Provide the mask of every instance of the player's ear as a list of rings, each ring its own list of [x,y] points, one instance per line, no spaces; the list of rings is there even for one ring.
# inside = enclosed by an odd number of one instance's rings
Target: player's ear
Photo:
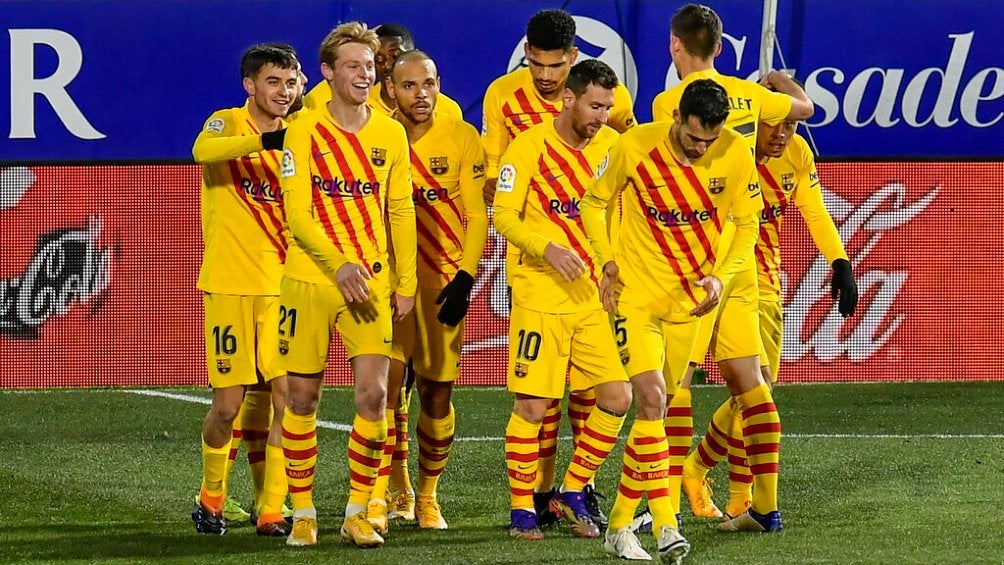
[[[243,85],[245,90],[249,96],[254,96],[255,92],[255,88],[254,81],[249,77],[243,77]]]
[[[562,100],[565,107],[571,107],[575,103],[576,99],[576,95],[571,89],[566,87],[562,93]]]
[[[674,109],[673,112],[673,119],[674,123],[678,125],[682,124],[682,122],[680,114],[679,109]]]
[[[714,54],[714,58],[716,58],[721,54],[723,47],[722,41],[718,41],[716,49]]]
[[[333,68],[329,67],[327,63],[321,63],[321,69],[322,75],[327,82],[333,80],[334,74]]]
[[[388,96],[395,100],[396,100],[395,90],[393,82],[390,78],[384,79],[384,88],[386,89]]]
[[[573,47],[570,52],[569,63],[570,66],[575,64],[579,51],[577,47]]]

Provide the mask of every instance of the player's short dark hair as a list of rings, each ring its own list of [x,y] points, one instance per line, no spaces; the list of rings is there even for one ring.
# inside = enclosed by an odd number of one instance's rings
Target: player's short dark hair
[[[619,83],[616,73],[606,64],[598,60],[592,59],[579,62],[572,66],[566,82],[566,88],[570,89],[577,96],[583,95],[591,83],[606,89],[614,89]]]
[[[546,51],[561,50],[568,52],[573,48],[576,35],[576,28],[575,21],[569,13],[560,9],[548,9],[539,11],[531,17],[527,25],[527,41],[531,47]]]
[[[268,63],[278,68],[300,70],[300,65],[294,49],[290,45],[282,43],[260,43],[252,46],[245,50],[241,57],[240,67],[241,77],[255,79],[262,68]]]
[[[696,116],[704,128],[713,128],[726,121],[729,113],[729,104],[727,94],[722,86],[710,79],[701,79],[693,82],[686,87],[681,97],[679,110],[682,121],[686,121],[692,116]]]
[[[400,24],[394,23],[385,23],[378,26],[375,30],[379,38],[401,37],[402,48],[406,50],[411,50],[415,49],[415,43],[412,35],[409,29]]]
[[[722,38],[723,25],[718,15],[710,7],[694,4],[688,4],[678,9],[671,19],[671,33],[680,39],[687,53],[701,59],[708,59],[713,57]]]

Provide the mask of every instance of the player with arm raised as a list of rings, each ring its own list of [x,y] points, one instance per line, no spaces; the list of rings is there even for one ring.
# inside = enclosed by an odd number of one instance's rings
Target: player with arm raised
[[[572,391],[594,389],[597,403],[585,422],[560,490],[550,502],[550,509],[570,522],[572,533],[578,537],[597,538],[601,532],[586,506],[583,491],[613,447],[632,399],[626,376],[617,364],[617,353],[610,320],[599,300],[597,285],[600,269],[587,241],[579,215],[579,202],[618,134],[604,125],[613,105],[617,77],[603,62],[591,60],[573,66],[562,94],[563,108],[557,117],[516,137],[503,156],[494,204],[496,228],[523,256],[512,275],[512,311],[510,316],[508,389],[515,394],[514,408],[506,429],[506,452],[511,502],[510,534],[517,539],[541,540],[533,496],[540,451],[539,432],[548,407],[563,396],[567,371],[574,365],[570,378]]]
[[[324,106],[295,121],[286,134],[282,166],[282,183],[290,231],[293,237],[281,282],[279,329],[280,362],[288,374],[288,401],[283,420],[283,445],[295,522],[286,544],[300,546],[317,544],[317,517],[312,498],[313,480],[317,457],[316,418],[332,327],[337,329],[346,348],[353,374],[356,412],[348,443],[349,495],[340,537],[361,547],[381,546],[385,540],[368,523],[366,509],[377,476],[388,428],[386,419],[387,375],[393,321],[403,319],[413,308],[417,286],[415,272],[416,237],[407,136],[399,123],[367,108],[366,103],[374,77],[374,53],[378,47],[377,35],[356,21],[337,26],[323,41],[320,48],[321,72],[331,87],[331,100]],[[390,289],[388,235],[392,241],[399,282],[396,291]]]
[[[248,98],[244,107],[224,109],[211,115],[194,143],[193,156],[202,167],[201,213],[205,251],[197,285],[204,297],[206,353],[213,399],[202,429],[203,476],[199,499],[191,517],[200,533],[225,534],[227,522],[223,515],[229,454],[236,449],[240,434],[234,433],[235,421],[240,413],[246,437],[267,438],[267,447],[248,448],[258,504],[264,490],[276,491],[278,499],[274,515],[268,516],[257,529],[261,535],[285,535],[289,530],[278,511],[285,496],[284,462],[279,433],[269,434],[269,412],[284,409],[285,378],[277,365],[279,284],[289,241],[279,183],[280,154],[286,125],[283,118],[300,92],[299,74],[300,66],[291,47],[275,44],[259,44],[243,53],[240,68]]]
[[[703,316],[712,311],[722,292],[753,251],[756,237],[756,214],[760,209],[760,192],[752,156],[739,135],[723,126],[729,110],[725,89],[709,79],[688,84],[672,123],[658,122],[633,128],[612,148],[608,165],[587,193],[581,204],[583,222],[603,269],[600,291],[605,307],[614,314],[621,358],[632,383],[637,411],[630,441],[626,445],[620,487],[611,512],[604,547],[610,554],[629,559],[645,558],[630,525],[642,494],[647,494],[660,556],[667,563],[680,563],[689,550],[689,544],[680,534],[670,495],[671,478],[680,476],[681,468],[670,463],[671,446],[667,442],[664,421],[667,403],[683,379]],[[615,247],[611,243],[604,211],[621,194],[622,220]],[[718,247],[724,222],[731,216],[737,231],[729,247]],[[765,399],[751,396],[743,401],[759,407]],[[758,419],[768,423],[767,411],[758,411]],[[756,331],[755,320],[751,320],[749,331]]]

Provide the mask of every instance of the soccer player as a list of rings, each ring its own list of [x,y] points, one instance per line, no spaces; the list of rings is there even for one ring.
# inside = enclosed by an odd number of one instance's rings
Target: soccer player
[[[803,90],[784,72],[771,72],[762,80],[777,93],[750,81],[719,74],[714,68],[714,58],[721,51],[722,22],[714,11],[704,6],[689,4],[679,9],[671,20],[670,54],[682,80],[680,84],[658,95],[653,102],[653,117],[657,120],[670,120],[685,88],[696,80],[709,79],[721,85],[729,95],[730,112],[725,125],[744,137],[752,155],[758,122],[775,124],[784,119],[803,119],[812,116],[814,106]],[[705,318],[686,376],[670,402],[666,419],[667,437],[670,447],[671,467],[682,466],[691,445],[693,426],[691,408],[690,381],[694,366],[705,358],[717,319],[718,327],[713,355],[733,396],[756,392],[758,399],[766,389],[765,407],[771,415],[762,417],[773,422],[777,413],[765,384],[759,377],[758,355],[761,350],[757,333],[748,331],[748,319],[756,320],[757,312],[755,264],[750,259],[723,294],[719,312]],[[776,494],[778,452],[775,431],[762,436],[764,452],[757,455],[759,463],[753,468],[761,486],[753,514],[742,519],[747,528],[757,530],[777,530],[781,528],[779,513],[775,522],[765,516],[777,509]],[[714,515],[704,506],[694,501],[710,500],[710,486],[702,479],[695,481],[692,475],[685,472],[681,480],[696,516]],[[674,473],[671,488],[671,499],[678,512],[681,486]],[[735,227],[727,221],[721,245],[727,246]],[[760,519],[756,526],[747,519],[752,515]]]
[[[285,395],[281,370],[277,367],[279,286],[288,240],[278,177],[280,157],[286,123],[282,120],[302,90],[299,79],[300,65],[291,47],[274,44],[260,44],[247,49],[242,56],[240,67],[248,99],[243,107],[219,110],[208,118],[193,147],[193,157],[202,167],[202,226],[205,249],[198,284],[204,298],[207,365],[214,398],[202,428],[203,477],[198,502],[191,516],[199,533],[225,534],[227,522],[223,515],[229,454],[242,434],[234,433],[234,424],[239,412],[244,418],[243,431],[246,439],[254,429],[263,441],[269,430],[269,410],[282,410]],[[284,461],[277,436],[269,436],[268,447],[248,448],[258,499],[263,489],[280,492],[279,506],[285,497]],[[262,522],[257,532],[264,535],[286,535],[281,514],[276,520]],[[258,462],[264,459],[264,474]]]
[[[283,418],[282,438],[295,521],[286,544],[300,546],[317,544],[317,518],[312,497],[313,480],[317,458],[316,417],[332,326],[336,327],[346,348],[354,377],[356,413],[348,447],[350,488],[340,537],[361,547],[381,546],[384,540],[367,521],[367,505],[377,475],[387,433],[386,408],[388,359],[392,340],[392,322],[406,316],[414,306],[416,237],[406,134],[399,123],[368,108],[366,103],[374,78],[374,56],[379,44],[376,34],[357,21],[337,26],[320,44],[321,71],[331,88],[330,102],[292,123],[285,139],[281,176],[290,231],[293,237],[281,283],[279,327],[280,364],[288,371],[288,402]],[[388,231],[392,244],[399,282],[395,292],[391,292],[389,277]]]
[[[572,366],[571,390],[594,389],[597,403],[585,422],[560,490],[550,501],[550,510],[570,521],[573,535],[595,539],[601,532],[585,504],[583,490],[614,445],[632,398],[626,376],[617,365],[618,358],[610,319],[599,300],[597,285],[599,274],[598,263],[588,245],[579,214],[579,201],[619,134],[604,125],[614,104],[614,90],[618,83],[615,73],[602,62],[591,60],[573,66],[562,93],[562,110],[555,119],[534,127],[516,138],[502,157],[494,208],[495,227],[522,255],[512,275],[512,311],[510,316],[508,389],[515,394],[514,408],[506,430],[506,453],[511,499],[510,535],[518,539],[541,540],[533,499],[541,443],[538,437],[547,408],[563,395],[567,370]]]
[[[769,384],[777,383],[783,333],[781,300],[779,231],[790,201],[797,206],[819,251],[832,266],[831,293],[842,316],[853,315],[857,302],[857,290],[849,261],[834,223],[825,206],[812,152],[804,139],[795,133],[797,121],[787,119],[775,125],[760,123],[757,135],[756,154],[757,166],[763,192],[764,207],[760,215],[760,229],[755,253],[758,278],[760,336],[765,352],[760,361],[760,369],[764,380]],[[752,500],[752,476],[748,466],[740,428],[735,423],[741,416],[732,412],[732,402],[728,401],[720,407],[700,444],[686,459],[684,470],[693,469],[692,476],[703,482],[708,471],[727,455],[729,459],[730,497],[726,512],[732,516],[741,514]]]
[[[712,80],[697,80],[687,85],[672,122],[657,122],[632,129],[612,148],[608,163],[581,203],[582,220],[603,270],[599,293],[607,310],[616,314],[616,328],[622,361],[633,386],[637,414],[626,449],[619,491],[611,512],[604,547],[609,554],[629,559],[648,558],[629,526],[642,494],[647,494],[660,555],[665,563],[679,563],[689,551],[689,544],[678,531],[678,522],[670,498],[670,478],[681,470],[670,465],[664,420],[667,402],[683,378],[700,326],[700,317],[712,311],[723,290],[753,250],[756,236],[756,214],[760,209],[760,191],[751,152],[738,134],[723,127],[730,108],[725,90]],[[622,217],[616,245],[612,250],[604,211],[621,195]],[[719,249],[718,243],[724,223],[731,215],[737,231],[729,247]],[[754,319],[750,331],[756,331]]]
[[[478,133],[472,126],[447,114],[436,114],[440,80],[435,63],[425,52],[411,50],[400,55],[392,71],[388,90],[396,104],[395,118],[404,125],[411,145],[411,161],[418,230],[418,296],[413,313],[395,325],[392,364],[413,363],[421,407],[418,425],[419,473],[416,513],[419,527],[425,529],[444,529],[448,527],[437,500],[437,484],[448,462],[454,434],[455,418],[451,398],[453,383],[459,375],[464,320],[479,261],[488,235],[488,215],[481,195],[484,178],[484,153]],[[381,489],[386,489],[386,477],[381,477],[370,500],[369,519],[378,530],[387,528],[385,503]],[[388,391],[394,400],[401,384],[402,370],[396,381],[392,372]],[[388,407],[388,426],[394,426],[394,412]],[[392,434],[388,433],[388,443],[393,441]]]
[[[396,103],[387,91],[391,71],[398,56],[416,48],[412,34],[405,26],[394,23],[386,23],[373,28],[380,40],[380,46],[375,56],[376,73],[377,79],[367,102],[371,109],[389,116],[395,111]],[[305,99],[305,105],[308,110],[323,106],[330,98],[330,89],[322,82],[309,91]],[[440,93],[439,98],[439,113],[446,113],[458,120],[463,120],[463,114],[460,105],[450,97]]]
[[[528,22],[524,50],[528,67],[515,70],[493,81],[487,90],[484,98],[482,134],[485,147],[487,164],[485,192],[485,202],[492,203],[499,170],[499,161],[509,145],[522,132],[536,125],[552,120],[561,110],[566,81],[579,53],[574,44],[576,36],[575,21],[567,11],[556,9],[538,11]],[[541,525],[546,525],[555,518],[547,509],[549,499],[553,494],[557,437],[560,420],[560,399],[555,399],[548,408],[542,426],[536,504]],[[631,98],[626,88],[619,82],[614,91],[614,106],[609,115],[608,126],[622,133],[635,124]],[[596,399],[590,390],[573,391],[569,395],[568,412],[574,443]],[[601,527],[605,527],[606,519],[597,502],[593,485],[586,486],[586,500],[594,519]],[[508,283],[519,259],[519,251],[510,245],[507,251],[506,270]]]

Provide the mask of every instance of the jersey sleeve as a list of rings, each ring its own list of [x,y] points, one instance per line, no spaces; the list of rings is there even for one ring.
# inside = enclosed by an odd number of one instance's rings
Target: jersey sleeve
[[[306,128],[298,127],[302,121],[291,126],[284,139],[284,147],[281,166],[281,183],[288,226],[291,234],[301,248],[318,262],[326,273],[333,278],[338,269],[349,261],[347,257],[339,252],[320,224],[314,220],[312,212],[312,189],[309,164],[310,152],[310,136]]]
[[[195,141],[192,152],[194,160],[200,164],[204,164],[225,161],[264,150],[260,135],[236,135],[236,125],[233,121],[232,112],[228,110],[221,110],[212,114],[207,120]]]
[[[758,236],[758,215],[763,206],[762,196],[754,160],[746,148],[745,143],[737,142],[737,146],[741,145],[741,149],[734,152],[734,157],[738,163],[738,177],[740,184],[735,193],[731,208],[731,216],[736,228],[735,234],[730,246],[722,258],[716,262],[712,274],[721,280],[723,285],[727,285],[734,275],[742,270],[745,264],[753,255]]]
[[[775,125],[788,117],[792,108],[792,99],[789,95],[772,91],[758,84],[753,83],[761,103],[761,107],[759,121],[764,122],[770,125]]]
[[[529,161],[520,155],[520,151],[527,143],[512,145],[502,158],[493,206],[495,228],[507,241],[525,253],[534,257],[541,258],[549,241],[524,224],[521,216],[526,204],[530,180],[533,170]]]
[[[619,83],[614,90],[614,104],[609,115],[608,124],[610,126],[620,133],[624,132],[635,125],[636,121],[633,109],[633,102],[629,92],[625,86]]]
[[[460,195],[467,223],[464,238],[460,268],[473,276],[477,274],[477,269],[487,241],[489,221],[482,191],[485,180],[485,156],[481,141],[474,129],[464,124],[464,129],[469,132],[463,149],[460,180]]]
[[[610,234],[607,223],[612,206],[616,206],[617,196],[626,182],[626,169],[624,165],[625,155],[623,145],[623,137],[612,145],[610,152],[597,168],[596,176],[587,188],[580,205],[580,214],[584,230],[596,254],[599,265],[603,266],[613,258]]]
[[[387,194],[387,206],[390,236],[392,240],[396,271],[399,278],[397,292],[404,296],[414,296],[417,291],[417,229],[414,202],[412,198],[412,181],[410,169],[410,149],[403,128],[399,126],[400,134],[395,136],[398,142],[395,153],[395,159],[391,164]]]
[[[812,154],[807,145],[797,136],[792,143],[796,145],[799,141],[805,147],[801,148],[798,164],[798,179],[794,201],[805,221],[811,236],[817,247],[829,264],[838,259],[848,259],[837,229],[832,218],[826,208],[822,194],[821,185]]]
[[[669,121],[673,120],[672,113],[673,108],[670,107],[670,96],[667,90],[656,96],[653,100],[652,107],[652,113],[653,121]]]
[[[482,135],[486,159],[486,178],[493,179],[498,178],[499,168],[499,163],[508,146],[508,140],[502,115],[501,98],[492,84],[489,87],[484,97]]]

